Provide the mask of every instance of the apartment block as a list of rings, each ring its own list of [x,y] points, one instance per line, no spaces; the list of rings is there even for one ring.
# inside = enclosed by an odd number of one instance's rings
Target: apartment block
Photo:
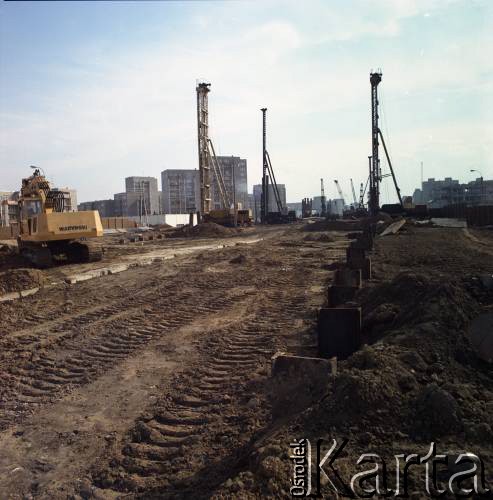
[[[200,185],[199,170],[183,169],[168,169],[161,172],[162,190],[162,211],[166,214],[181,214],[200,211]]]

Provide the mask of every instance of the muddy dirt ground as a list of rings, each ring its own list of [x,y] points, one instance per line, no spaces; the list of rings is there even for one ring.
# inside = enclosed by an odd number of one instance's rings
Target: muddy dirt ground
[[[490,366],[478,360],[466,337],[469,320],[493,305],[492,292],[482,288],[478,276],[493,271],[493,252],[489,235],[460,229],[406,226],[399,234],[377,239],[373,253],[374,277],[355,298],[363,310],[365,338],[370,345],[339,364],[338,374],[327,381],[327,396],[304,409],[293,404],[283,415],[272,416],[271,356],[277,351],[315,356],[317,310],[324,305],[334,263],[344,260],[348,231],[304,231],[301,225],[250,229],[214,239],[186,238],[120,245],[118,237],[108,238],[104,262],[95,265],[63,266],[44,272],[46,283],[54,283],[34,295],[0,305],[0,498],[288,498],[292,471],[289,443],[295,438],[349,437],[351,446],[344,467],[349,468],[354,454],[371,447],[385,454],[419,451],[433,438],[444,451],[465,447],[484,456],[490,482],[493,469],[493,378]],[[64,282],[65,275],[147,254],[174,257],[71,285]]]

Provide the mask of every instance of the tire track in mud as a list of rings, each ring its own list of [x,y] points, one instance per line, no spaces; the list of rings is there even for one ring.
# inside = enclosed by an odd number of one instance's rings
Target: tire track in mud
[[[223,460],[230,453],[244,445],[269,419],[269,405],[263,396],[257,394],[249,388],[252,381],[265,380],[271,357],[276,350],[285,346],[284,340],[298,330],[294,321],[305,315],[305,287],[292,283],[300,278],[282,276],[279,286],[265,294],[263,302],[255,307],[255,311],[237,319],[233,324],[215,331],[202,340],[199,350],[201,362],[198,369],[189,369],[175,376],[170,393],[163,396],[151,410],[142,415],[131,430],[117,455],[108,460],[110,466],[94,470],[95,485],[111,495],[126,492],[135,497],[166,498],[184,498],[197,497],[198,483],[217,484],[226,476]],[[290,284],[290,296],[283,293],[283,287]],[[246,414],[239,413],[238,408],[247,406]]]
[[[176,283],[151,287],[119,302],[102,306],[94,310],[56,321],[46,333],[40,333],[40,326],[33,332],[10,336],[2,342],[3,351],[0,360],[0,372],[3,382],[0,392],[0,431],[21,419],[27,414],[32,413],[40,405],[54,401],[76,387],[88,383],[151,341],[193,321],[197,313],[210,314],[226,307],[236,299],[226,297],[227,281],[216,280],[214,291],[210,289],[209,278],[195,277],[192,287]],[[14,357],[18,362],[12,363]]]

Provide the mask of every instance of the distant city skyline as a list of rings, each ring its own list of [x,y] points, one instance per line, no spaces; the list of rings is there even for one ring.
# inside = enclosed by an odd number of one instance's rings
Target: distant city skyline
[[[250,2],[4,2],[0,4],[0,190],[18,190],[32,163],[43,168],[52,184],[76,188],[81,201],[106,199],[123,190],[126,176],[151,176],[158,179],[164,169],[198,168],[195,85],[198,78],[212,83],[209,99],[211,134],[218,155],[235,155],[248,160],[248,191],[261,180],[261,107],[267,106],[267,144],[278,182],[286,185],[287,199],[292,202],[319,194],[320,177],[324,177],[327,198],[337,198],[333,180],[338,179],[346,193],[350,192],[349,177],[358,185],[367,178],[367,157],[370,152],[370,69],[382,68],[383,78],[379,88],[381,104],[381,128],[388,144],[402,193],[410,196],[421,181],[420,162],[424,163],[424,179],[452,177],[466,183],[480,176],[470,169],[480,170],[485,178],[493,178],[493,62],[492,3],[486,0],[380,0],[375,2],[310,0]],[[382,204],[395,199],[392,183],[387,178],[382,187]]]

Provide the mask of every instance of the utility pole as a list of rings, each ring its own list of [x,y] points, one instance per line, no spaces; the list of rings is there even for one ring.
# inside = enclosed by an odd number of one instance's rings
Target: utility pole
[[[262,162],[263,166],[262,175],[262,182],[261,205],[261,223],[266,223],[267,219],[268,210],[269,204],[269,197],[268,190],[269,186],[268,165],[267,161],[266,138],[266,114],[267,108],[261,108],[262,114],[262,138],[263,142],[262,153]]]

